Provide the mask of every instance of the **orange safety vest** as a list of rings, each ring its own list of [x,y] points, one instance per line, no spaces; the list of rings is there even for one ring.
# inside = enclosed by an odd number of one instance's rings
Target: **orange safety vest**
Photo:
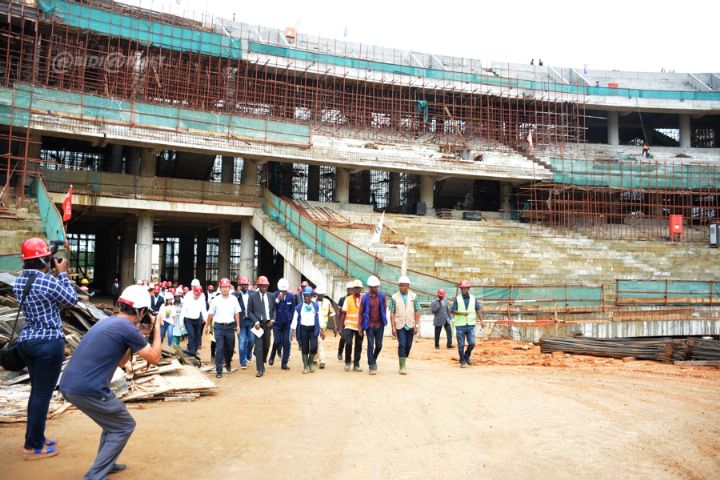
[[[344,320],[344,327],[354,330],[358,330],[359,320],[359,311],[360,301],[361,297],[356,297],[353,295],[349,295],[351,296],[346,297],[345,302],[346,312]]]

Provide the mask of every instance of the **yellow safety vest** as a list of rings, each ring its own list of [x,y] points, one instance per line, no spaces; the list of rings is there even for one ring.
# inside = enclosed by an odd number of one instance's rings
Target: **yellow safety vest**
[[[457,308],[453,316],[456,327],[461,326],[475,325],[477,318],[475,307],[476,299],[471,293],[469,296],[468,308],[465,307],[464,299],[461,294],[456,298],[457,302]],[[468,315],[457,315],[457,313],[461,313],[466,311]]]

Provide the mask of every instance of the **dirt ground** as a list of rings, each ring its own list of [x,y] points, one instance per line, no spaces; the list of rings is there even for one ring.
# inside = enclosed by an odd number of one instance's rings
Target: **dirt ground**
[[[642,361],[628,362],[599,358],[541,354],[538,347],[506,341],[482,342],[476,350],[474,367],[460,370],[456,350],[434,349],[432,340],[420,339],[413,348],[406,377],[397,374],[397,342],[386,337],[376,377],[368,375],[363,351],[363,373],[345,372],[336,357],[337,338],[328,337],[328,368],[302,376],[300,355],[294,344],[289,372],[270,366],[262,379],[254,378],[254,368],[234,372],[217,381],[217,394],[191,402],[153,402],[130,407],[138,426],[120,459],[129,469],[113,476],[114,480],[160,478],[202,479],[225,478],[285,479],[324,478],[465,478],[514,479],[550,476],[554,479],[720,479],[720,370],[709,367],[679,367]],[[25,424],[0,426],[0,462],[3,479],[80,479],[95,456],[100,429],[79,411],[71,410],[48,422],[48,436],[59,440],[60,456],[28,463],[20,455]],[[201,354],[210,355],[206,345]]]

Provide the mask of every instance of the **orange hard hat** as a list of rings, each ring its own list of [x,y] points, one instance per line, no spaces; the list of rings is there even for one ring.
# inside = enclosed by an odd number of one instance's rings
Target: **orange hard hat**
[[[445,296],[445,291],[443,289],[439,289],[437,292],[437,296],[441,298],[444,298]]]
[[[229,279],[227,278],[223,278],[219,280],[218,286],[221,287],[227,287],[231,286],[231,283]]]
[[[21,260],[27,260],[45,257],[51,255],[52,253],[49,248],[48,244],[43,238],[30,238],[23,242],[21,249]]]
[[[256,284],[259,285],[269,285],[269,282],[266,276],[259,276],[257,279]]]
[[[465,280],[463,280],[459,285],[460,288],[469,288],[470,286],[469,282]]]

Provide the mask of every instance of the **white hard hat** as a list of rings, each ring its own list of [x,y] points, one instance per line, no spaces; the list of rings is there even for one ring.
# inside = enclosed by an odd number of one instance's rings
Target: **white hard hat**
[[[354,284],[355,282],[353,281],[351,281],[347,283],[346,288],[346,289],[350,289],[354,288]]]
[[[318,286],[317,288],[316,286],[315,293],[318,295],[324,295],[328,292],[326,292],[326,288],[323,286]]]
[[[166,301],[169,300],[173,300],[174,298],[174,297],[173,293],[172,293],[168,291],[168,292],[165,293],[164,297]]]
[[[201,284],[199,280],[195,278],[195,279],[192,280],[190,286],[192,287],[201,286]]]
[[[126,304],[136,309],[145,308],[150,308],[150,296],[146,287],[139,285],[131,285],[124,289],[118,300],[118,301]]]
[[[398,284],[410,284],[410,280],[408,276],[404,275],[402,275],[398,280]]]
[[[287,291],[289,288],[289,283],[287,279],[283,278],[280,278],[277,284],[279,290],[282,291]]]
[[[380,286],[380,282],[378,278],[374,275],[372,275],[368,278],[367,283],[368,287],[376,287]]]

